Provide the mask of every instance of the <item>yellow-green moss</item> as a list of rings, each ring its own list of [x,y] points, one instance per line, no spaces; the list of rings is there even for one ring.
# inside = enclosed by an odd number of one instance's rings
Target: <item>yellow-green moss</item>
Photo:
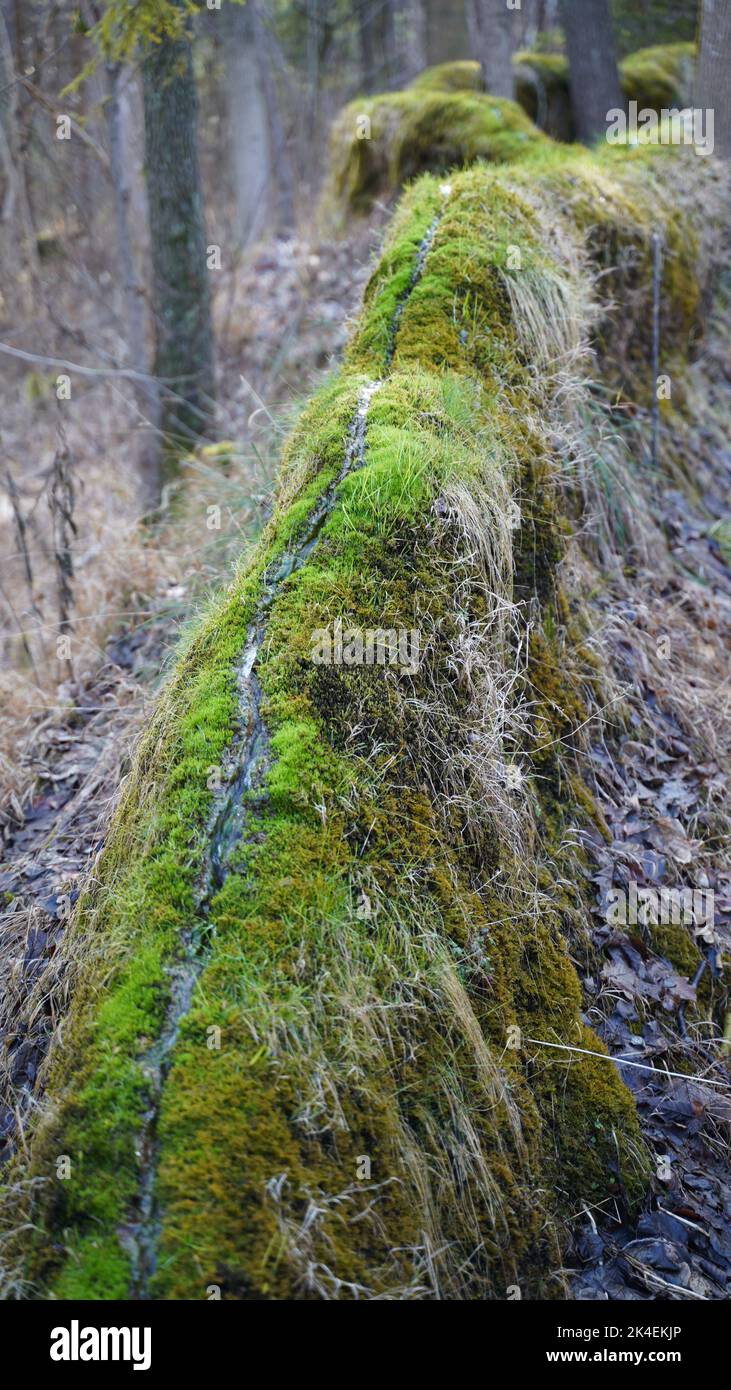
[[[557,1292],[560,1223],[578,1202],[639,1195],[647,1173],[634,1107],[611,1062],[543,1048],[548,1042],[603,1051],[581,1022],[580,987],[566,942],[582,912],[555,883],[567,820],[592,814],[571,759],[572,740],[586,719],[583,687],[596,677],[579,650],[567,661],[566,610],[557,576],[564,535],[551,453],[540,429],[555,379],[536,364],[562,360],[592,315],[583,248],[597,268],[622,230],[637,324],[647,315],[649,284],[631,268],[645,262],[650,216],[691,244],[699,209],[671,207],[660,162],[646,152],[618,157],[556,152],[501,173],[482,167],[454,175],[447,189],[428,176],[408,192],[368,289],[343,372],[305,409],[285,452],[276,512],[255,555],[192,636],[145,740],[95,879],[70,937],[78,957],[72,1006],[46,1073],[47,1101],[14,1172],[40,1180],[33,1225],[23,1234],[29,1275],[43,1293],[118,1297],[131,1273],[123,1235],[139,1198],[141,1118],[150,1100],[143,1059],[168,1010],[171,966],[186,939],[198,950],[200,973],[165,1073],[155,1135],[160,1228],[153,1297],[202,1298],[214,1283],[229,1297],[503,1297],[510,1283],[537,1297]],[[271,758],[265,788],[242,802],[248,815],[227,876],[215,892],[202,892],[211,799],[207,775],[229,749],[237,724],[237,667],[254,614],[320,497],[332,502],[313,551],[274,591],[256,669]],[[503,792],[473,810],[482,785],[473,750],[482,715],[458,656],[467,633],[481,659],[504,671],[512,653],[501,617],[513,597],[524,622],[522,672],[531,714],[520,749],[528,791],[520,854],[505,827]],[[401,627],[425,634],[420,667],[413,673],[313,664],[311,634],[337,620],[364,628]],[[369,398],[364,458],[335,488],[365,381],[381,382]],[[697,302],[670,277],[668,314],[687,325]],[[58,1154],[72,1157],[71,1179],[55,1180]],[[608,354],[616,328],[605,308],[602,331]]]
[[[625,98],[639,102],[638,106],[657,110],[690,104],[695,64],[695,45],[688,41],[646,47],[628,55],[620,64],[620,80]],[[557,90],[568,97],[569,66],[564,54],[522,50],[513,57],[517,99],[533,120],[540,105],[540,94],[537,100],[536,87],[548,96]],[[480,67],[476,61],[455,61],[434,66],[421,73],[410,86],[416,91],[484,91]],[[544,123],[542,127],[561,139],[557,131]]]
[[[675,107],[682,108],[691,104],[695,69],[695,44],[686,42],[648,47],[637,51],[624,59],[620,65],[620,74],[623,91],[627,99],[637,101],[639,109],[648,108],[658,111]]]
[[[444,173],[479,159],[511,163],[545,147],[545,133],[557,142],[574,140],[566,58],[560,54],[523,51],[514,56],[515,103],[485,93],[479,63],[468,61],[449,62],[427,69],[404,90],[356,100],[345,107],[333,125],[331,140],[331,174],[327,202],[345,213],[366,211],[377,197],[389,197],[416,175],[425,171]],[[694,46],[686,42],[643,49],[627,57],[620,66],[620,79],[625,99],[636,101],[640,109],[660,110],[686,106],[690,102],[694,62]]]
[[[425,171],[444,171],[478,160],[506,162],[522,157],[530,146],[542,143],[545,138],[516,103],[469,90],[433,90],[427,86],[360,100],[347,105],[334,124],[331,139],[331,202],[346,211],[365,211],[376,197],[391,195],[410,179]]]

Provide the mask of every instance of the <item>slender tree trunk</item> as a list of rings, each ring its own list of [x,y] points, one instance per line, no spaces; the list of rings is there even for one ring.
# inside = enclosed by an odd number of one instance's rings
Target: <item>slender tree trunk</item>
[[[520,49],[532,49],[544,22],[545,8],[545,0],[522,0],[518,41]]]
[[[413,80],[427,65],[426,30],[426,14],[424,0],[397,0],[397,16],[399,51],[399,63],[406,82]]]
[[[310,143],[314,146],[319,137],[320,113],[319,88],[320,84],[320,0],[307,0],[306,55],[307,84],[308,88],[308,126]]]
[[[147,47],[142,65],[145,135],[145,162],[151,243],[153,302],[156,340],[155,373],[161,388],[161,427],[172,449],[167,468],[172,472],[175,450],[209,429],[214,392],[213,349],[208,273],[197,147],[197,105],[190,38],[187,29],[176,41],[168,38]]]
[[[703,0],[702,9],[695,101],[696,105],[714,111],[714,151],[726,160],[731,159],[731,0]]]
[[[382,70],[381,79],[384,90],[392,88],[399,75],[397,71],[398,66],[397,61],[394,0],[381,0],[381,7],[379,19],[379,30],[381,42],[382,62]]]
[[[28,137],[22,130],[19,114],[19,88],[16,77],[20,63],[17,9],[13,0],[3,0],[0,10],[0,169],[2,176],[0,187],[0,219],[8,235],[17,235],[20,254],[29,271],[28,278],[20,277],[28,310],[32,311],[40,280],[40,265],[26,172]]]
[[[267,116],[261,69],[261,55],[255,44],[255,18],[250,0],[246,5],[230,4],[226,5],[224,39],[224,60],[229,126],[229,146],[237,214],[238,237],[242,246],[263,233],[271,213],[272,164]]]
[[[468,31],[465,0],[424,0],[426,23],[426,45],[428,64],[432,65],[445,62],[469,58],[471,49]]]
[[[14,51],[15,17],[14,9],[7,0],[3,0],[0,10],[0,165],[2,169],[3,181],[0,187],[0,218],[7,226],[14,219],[18,198],[17,143],[17,92]]]
[[[484,85],[487,91],[498,97],[512,98],[514,94],[512,59],[518,46],[521,32],[521,11],[508,5],[508,0],[469,0],[468,17],[473,54],[480,61]]]
[[[374,91],[376,62],[375,55],[374,30],[371,15],[372,0],[361,0],[358,16],[358,30],[360,57],[360,77],[361,87],[364,92]]]
[[[109,63],[107,67],[108,94],[105,109],[108,137],[120,276],[123,288],[127,362],[134,370],[146,376],[150,373],[146,344],[144,289],[136,265],[130,218],[131,188],[129,158],[130,143],[125,134],[122,94],[124,71],[119,63]],[[145,514],[155,508],[160,500],[162,472],[162,438],[160,434],[160,401],[156,380],[150,375],[148,381],[135,383],[135,402],[138,414],[136,462],[141,505]]]
[[[360,0],[358,15],[360,48],[361,82],[364,91],[387,90],[393,83],[397,65],[394,13],[392,0]]]
[[[292,161],[280,113],[279,99],[274,72],[275,41],[269,25],[269,15],[259,0],[248,0],[254,20],[254,44],[262,85],[266,109],[271,160],[274,172],[273,188],[276,201],[276,222],[278,230],[289,230],[295,222],[294,175]]]
[[[561,17],[570,69],[569,75],[570,93],[575,129],[579,140],[589,144],[606,133],[608,111],[625,106],[620,83],[609,0],[561,0]]]

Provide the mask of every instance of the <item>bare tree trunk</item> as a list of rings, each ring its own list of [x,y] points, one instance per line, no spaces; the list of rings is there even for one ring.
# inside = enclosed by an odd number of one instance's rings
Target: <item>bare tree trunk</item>
[[[15,31],[15,17],[14,6],[3,0],[0,10],[0,163],[4,180],[1,187],[0,218],[7,226],[13,220],[18,200],[17,141],[17,92],[13,38]]]
[[[224,60],[229,126],[229,146],[237,214],[237,230],[240,244],[245,245],[263,232],[271,212],[272,165],[267,115],[261,68],[261,53],[255,42],[255,18],[250,0],[246,5],[228,4],[225,11]]]
[[[294,225],[295,217],[294,184],[294,171],[280,112],[279,100],[274,72],[274,53],[276,45],[269,24],[270,16],[259,0],[248,0],[254,21],[254,45],[260,73],[266,108],[271,161],[274,172],[274,192],[276,200],[276,222],[278,230],[288,230]]]
[[[381,80],[384,91],[390,89],[398,78],[397,64],[394,0],[381,0],[381,6],[379,18],[379,30],[382,58]]]
[[[702,9],[695,101],[697,105],[712,110],[714,114],[714,149],[723,159],[731,159],[731,0],[703,0]]]
[[[427,57],[429,65],[469,58],[471,49],[468,33],[465,0],[424,0],[426,17],[426,43]]]
[[[496,96],[511,99],[514,94],[514,82],[512,66],[512,58],[518,46],[522,27],[520,10],[508,6],[508,0],[469,0],[468,17],[473,55],[480,61],[484,85],[487,91]]]
[[[521,49],[530,49],[534,47],[538,36],[545,23],[545,0],[522,0],[519,29],[518,44]]]
[[[361,75],[361,84],[365,92],[386,90],[392,85],[396,69],[396,47],[393,0],[361,0],[358,11]]]
[[[197,105],[189,30],[185,28],[180,37],[147,46],[142,66],[145,131],[145,159],[151,241],[153,301],[156,340],[155,373],[161,387],[161,427],[172,448],[167,470],[173,471],[175,450],[205,432],[210,424],[214,389],[213,346],[207,261],[197,147]]]
[[[320,113],[319,90],[320,79],[319,62],[320,40],[320,16],[321,0],[307,0],[306,59],[308,94],[308,125],[310,142],[313,147],[319,136]]]
[[[569,75],[570,93],[575,129],[579,140],[590,143],[606,133],[608,111],[625,106],[620,84],[609,0],[562,0],[561,15],[570,70]]]
[[[119,63],[109,63],[107,67],[108,95],[105,104],[120,274],[123,289],[127,355],[127,363],[138,373],[148,376],[150,369],[146,348],[146,321],[143,286],[136,266],[130,221],[130,204],[132,196],[128,154],[130,143],[125,137],[123,102],[124,71]],[[155,508],[160,501],[162,469],[159,392],[155,380],[150,376],[148,381],[135,385],[135,401],[139,418],[138,422],[136,460],[141,504],[145,513]]]
[[[0,206],[0,219],[9,238],[15,231],[18,237],[18,246],[30,273],[24,286],[28,309],[32,310],[40,275],[40,263],[26,175],[27,141],[23,138],[20,126],[18,105],[19,91],[17,76],[19,65],[17,15],[14,0],[3,0],[0,16],[0,169],[3,177]]]
[[[397,0],[396,18],[398,33],[399,64],[406,82],[413,80],[427,65],[426,26],[426,14],[424,0]]]
[[[372,0],[361,0],[358,12],[358,30],[360,57],[360,79],[361,87],[364,92],[371,92],[374,88],[374,80],[376,63],[373,26],[370,14]]]

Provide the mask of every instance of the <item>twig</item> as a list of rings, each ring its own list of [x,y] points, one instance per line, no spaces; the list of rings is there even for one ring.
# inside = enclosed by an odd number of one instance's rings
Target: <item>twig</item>
[[[19,76],[20,83],[34,100],[53,115],[63,115],[68,117],[71,127],[81,140],[95,153],[105,169],[110,171],[110,161],[108,156],[101,146],[91,137],[73,116],[70,112],[64,110],[51,101],[32,83],[24,76]]]
[[[657,468],[660,415],[659,417],[658,380],[660,372],[660,303],[662,258],[660,233],[656,229],[652,235],[653,265],[653,308],[652,331],[652,362],[653,384],[651,460],[653,471]]]
[[[605,1061],[609,1061],[623,1067],[632,1067],[650,1072],[659,1079],[666,1077],[673,1077],[688,1082],[696,1082],[703,1085],[720,1086],[728,1086],[728,1081],[717,1081],[707,1077],[675,1072],[668,1069],[656,1068],[636,1061],[566,1044],[556,1043],[526,1037],[525,1042],[535,1045],[592,1056]]]
[[[105,377],[120,377],[135,381],[146,382],[153,382],[157,379],[145,373],[140,373],[130,368],[92,368],[60,358],[42,354],[31,353],[0,341],[0,352],[5,354],[36,365],[54,366],[62,368],[90,378]]]
[[[72,631],[71,612],[73,605],[72,581],[73,577],[72,537],[78,533],[73,515],[75,497],[69,452],[62,432],[54,459],[53,472],[49,500],[53,523],[54,545],[54,556],[56,564],[59,611],[59,633],[65,636]],[[73,677],[73,668],[70,657],[65,658],[69,674]]]

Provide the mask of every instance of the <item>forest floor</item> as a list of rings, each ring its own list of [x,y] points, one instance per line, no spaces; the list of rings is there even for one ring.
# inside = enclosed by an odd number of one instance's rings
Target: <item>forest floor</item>
[[[704,517],[692,511],[686,498],[671,488],[658,495],[658,518],[670,545],[674,571],[661,577],[643,570],[597,600],[595,617],[609,667],[621,684],[633,728],[591,743],[589,762],[596,799],[611,834],[607,841],[598,831],[585,835],[597,895],[592,957],[584,974],[585,1016],[615,1058],[628,1059],[620,1073],[636,1099],[642,1133],[657,1164],[653,1195],[637,1218],[627,1221],[612,1198],[578,1220],[570,1262],[574,1265],[573,1296],[582,1299],[721,1299],[727,1297],[731,1271],[731,1176],[727,1160],[731,1120],[728,1065],[705,1029],[701,1014],[711,1010],[731,947],[731,879],[727,848],[714,825],[718,808],[728,807],[728,676],[731,647],[731,570],[714,534],[713,516],[726,515],[731,487],[731,450],[701,478]],[[713,919],[696,929],[694,945],[683,927],[653,929],[652,924],[610,925],[606,911],[609,890],[632,879],[643,888],[663,887],[679,871],[714,893]],[[697,732],[709,719],[699,706],[715,688],[719,747],[699,756]],[[662,636],[668,637],[676,656],[675,670],[649,658]],[[684,1015],[698,1001],[704,1006],[691,1025]]]

